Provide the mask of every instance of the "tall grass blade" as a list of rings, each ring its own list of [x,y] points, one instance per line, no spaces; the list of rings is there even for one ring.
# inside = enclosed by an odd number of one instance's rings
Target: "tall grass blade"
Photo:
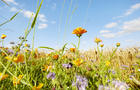
[[[38,9],[36,13],[33,21],[31,27],[32,29],[34,27],[37,19],[37,17],[39,13],[41,7],[44,0],[42,0]]]
[[[11,21],[18,15],[20,11],[19,11],[13,15],[10,19],[1,24],[0,23],[0,27]]]
[[[55,49],[48,47],[40,46],[42,47],[37,47],[39,48],[43,48],[52,50],[56,50]]]
[[[10,5],[4,0],[0,0],[8,6]]]
[[[62,55],[64,51],[66,47],[66,45],[69,43],[66,43],[62,48]]]

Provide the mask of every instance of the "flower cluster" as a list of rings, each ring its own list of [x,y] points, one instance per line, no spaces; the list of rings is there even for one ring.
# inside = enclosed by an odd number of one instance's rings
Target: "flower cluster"
[[[13,84],[14,86],[21,83],[20,82],[20,81],[23,77],[23,75],[19,75],[18,77],[13,77]]]
[[[76,82],[74,82],[73,81],[72,86],[75,86],[79,89],[77,90],[86,90],[86,88],[88,85],[88,80],[84,77],[76,75]]]
[[[8,60],[12,60],[14,62],[16,63],[20,63],[18,62],[23,63],[24,61],[24,55],[22,54],[18,54],[17,57],[14,57],[13,60],[12,59],[12,57],[11,56],[7,56],[4,58]]]

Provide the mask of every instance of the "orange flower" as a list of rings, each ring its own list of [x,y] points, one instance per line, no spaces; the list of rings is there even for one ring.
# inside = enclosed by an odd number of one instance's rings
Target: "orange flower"
[[[79,27],[75,29],[74,29],[72,33],[73,34],[75,34],[79,37],[83,36],[81,35],[87,32],[86,30],[80,27]]]
[[[13,84],[14,86],[21,83],[20,82],[20,81],[23,77],[23,75],[19,75],[16,79],[16,77],[13,77]]]
[[[51,55],[52,54],[46,54],[47,57]]]
[[[99,38],[95,38],[94,42],[95,40],[95,44],[96,42],[97,44],[103,41]]]
[[[120,43],[116,43],[116,46],[119,47],[120,45]]]
[[[78,58],[77,60],[73,60],[73,64],[77,65],[75,66],[80,66],[83,62],[83,60]]]
[[[7,36],[4,34],[2,34],[1,39],[5,39]]]
[[[8,74],[2,75],[2,73],[0,73],[0,80],[3,80],[8,77]]]
[[[75,52],[77,50],[74,48],[70,48],[71,53],[72,52]]]
[[[32,65],[36,65],[36,63],[34,62],[32,62]]]
[[[53,59],[57,60],[59,57],[59,55],[55,55],[54,54]]]
[[[43,87],[43,83],[39,83],[39,85],[37,86],[35,86],[31,89],[34,90],[39,90]]]
[[[24,55],[22,54],[18,54],[18,56],[13,59],[15,60],[13,60],[15,63],[24,62]]]

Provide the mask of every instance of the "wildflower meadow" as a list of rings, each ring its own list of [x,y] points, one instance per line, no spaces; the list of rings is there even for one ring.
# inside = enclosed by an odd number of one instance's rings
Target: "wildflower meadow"
[[[27,26],[24,31],[24,35],[18,37],[18,42],[9,42],[11,46],[7,47],[5,43],[8,37],[7,33],[0,33],[1,37],[0,42],[0,90],[140,90],[140,47],[120,48],[123,43],[118,42],[114,42],[113,46],[108,49],[101,38],[97,36],[93,36],[92,41],[95,45],[96,48],[94,48],[87,50],[83,51],[79,48],[82,46],[81,41],[86,38],[86,34],[91,32],[84,26],[78,26],[73,29],[70,34],[75,38],[76,42],[75,43],[64,43],[60,49],[56,49],[50,46],[44,46],[40,45],[36,49],[34,41],[35,37],[40,37],[35,35],[35,31],[36,33],[35,26],[37,25],[38,21],[37,21],[41,11],[44,0],[39,0],[36,8],[36,13],[31,15]],[[7,21],[0,23],[0,27],[2,27],[9,23],[12,23],[13,20],[16,20],[18,15],[24,11],[19,10]],[[3,4],[9,7],[8,0],[1,0]],[[29,37],[32,43],[30,45],[28,42]],[[70,44],[72,47],[66,47]],[[51,41],[51,36],[50,39]]]

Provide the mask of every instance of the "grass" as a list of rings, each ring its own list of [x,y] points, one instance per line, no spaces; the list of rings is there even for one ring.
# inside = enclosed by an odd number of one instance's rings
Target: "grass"
[[[86,90],[84,89],[91,90],[108,90],[106,89],[115,90],[136,90],[140,89],[140,58],[135,56],[140,55],[140,51],[139,48],[133,48],[123,49],[119,48],[120,44],[118,42],[114,48],[105,49],[103,44],[100,44],[101,40],[99,38],[95,38],[95,43],[97,43],[97,48],[91,50],[85,51],[79,51],[80,42],[80,38],[84,36],[82,35],[88,31],[82,28],[76,28],[73,32],[78,38],[77,45],[72,44],[74,48],[67,48],[67,42],[59,51],[49,47],[41,46],[38,48],[34,49],[34,43],[35,25],[37,21],[37,17],[39,13],[43,0],[42,0],[38,7],[36,11],[35,17],[32,16],[30,20],[26,30],[25,31],[25,35],[22,37],[20,37],[21,43],[18,45],[14,43],[12,48],[5,47],[3,43],[6,37],[6,35],[1,36],[0,44],[1,42],[2,46],[0,49],[0,89],[3,90],[31,90],[29,89],[36,90],[56,90]],[[26,43],[26,39],[29,35],[32,29],[34,29],[32,43],[32,48]],[[1,24],[0,25],[1,26],[6,24],[13,20],[19,12],[17,12],[11,19]],[[43,48],[48,50],[48,53],[47,53],[38,49]],[[32,17],[34,21],[31,21]]]

